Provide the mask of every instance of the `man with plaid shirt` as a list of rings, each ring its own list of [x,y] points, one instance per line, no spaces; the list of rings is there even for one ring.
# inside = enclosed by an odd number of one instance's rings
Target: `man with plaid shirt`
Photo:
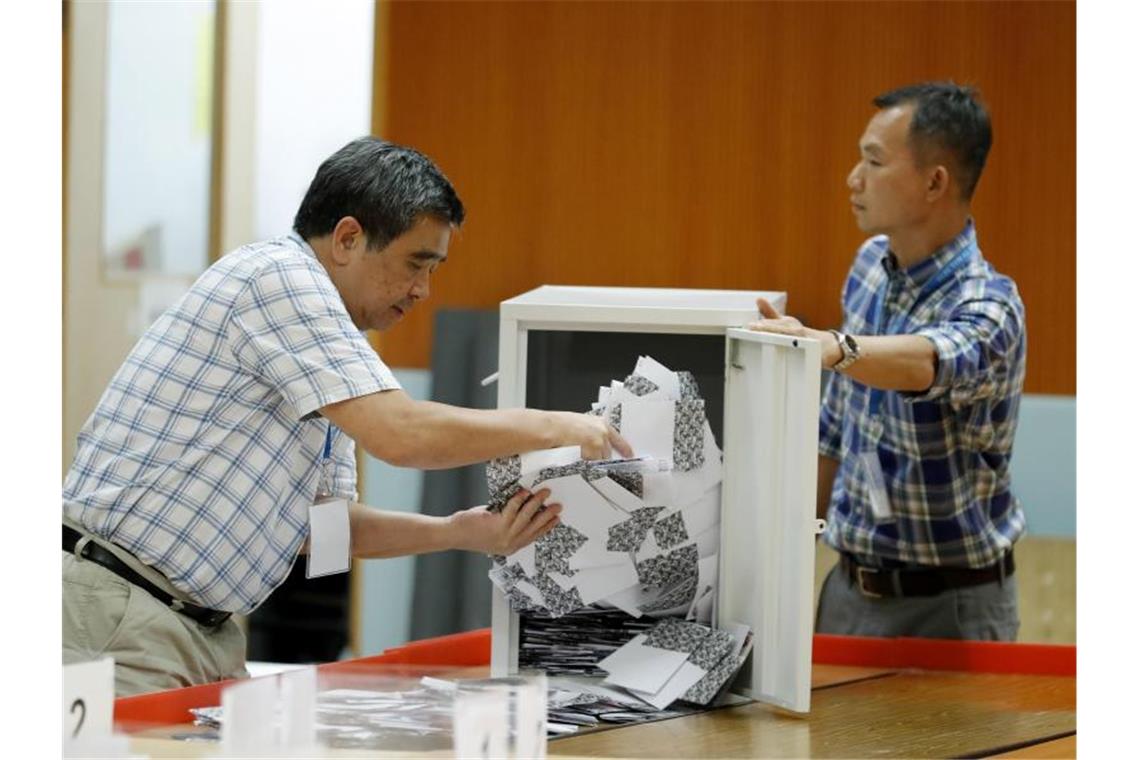
[[[1025,530],[1024,512],[1011,490],[1009,468],[1026,363],[1025,311],[1013,280],[993,270],[979,249],[969,205],[992,142],[989,114],[971,89],[948,83],[924,83],[890,91],[873,100],[877,109],[859,143],[861,158],[848,177],[852,209],[861,230],[875,235],[861,246],[842,292],[843,329],[816,331],[774,311],[766,301],[758,303],[762,318],[751,328],[820,339],[828,375],[821,407],[817,514],[828,519],[823,539],[841,555],[822,587],[817,618],[818,632],[855,635],[1014,640],[1019,626],[1012,546]]]
[[[500,514],[475,506],[444,518],[378,510],[356,503],[355,444],[392,465],[444,469],[545,447],[579,445],[586,458],[608,458],[612,448],[630,456],[629,446],[604,420],[590,415],[530,410],[473,410],[414,400],[405,394],[362,332],[390,327],[429,292],[430,275],[446,260],[451,232],[463,222],[464,209],[452,185],[432,162],[414,150],[364,137],[342,148],[321,165],[298,210],[292,234],[232,251],[215,264],[144,334],[112,379],[82,431],[63,489],[63,651],[65,663],[113,656],[118,696],[243,676],[246,641],[230,615],[254,611],[287,576],[297,556],[310,548],[310,507],[317,501],[342,509],[352,557],[390,557],[452,548],[508,555],[557,526],[559,504],[538,512],[549,492],[517,493]]]

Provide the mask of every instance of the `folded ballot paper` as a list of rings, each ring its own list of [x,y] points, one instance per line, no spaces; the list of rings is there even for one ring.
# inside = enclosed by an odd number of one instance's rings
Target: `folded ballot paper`
[[[708,422],[695,378],[688,372],[674,372],[649,357],[640,357],[630,377],[601,388],[590,413],[605,416],[632,446],[636,458],[582,461],[578,447],[543,450],[491,461],[486,467],[491,509],[500,509],[519,488],[550,490],[549,502],[562,504],[561,524],[537,541],[508,557],[496,557],[489,578],[507,597],[513,610],[557,618],[584,608],[619,609],[635,617],[683,617],[707,624],[711,619],[718,560],[722,458]]]
[[[647,634],[639,634],[598,663],[598,667],[607,673],[604,684],[623,687],[630,693],[659,710],[664,709],[678,700],[706,706],[718,695],[743,664],[751,649],[752,637],[747,626],[735,625],[723,630],[714,630],[698,623],[673,618],[661,619]]]

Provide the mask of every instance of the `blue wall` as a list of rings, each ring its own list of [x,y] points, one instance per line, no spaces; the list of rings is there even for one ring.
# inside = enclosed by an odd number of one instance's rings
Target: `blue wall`
[[[1026,512],[1029,534],[1035,536],[1076,537],[1076,398],[1071,396],[1027,395],[1022,398],[1012,466],[1014,488]]]
[[[415,557],[392,558],[358,563],[363,570],[361,580],[360,640],[361,656],[378,653],[387,648],[404,644],[409,638]],[[419,512],[423,477],[419,470],[394,467],[364,454],[362,501],[369,506],[394,511]],[[394,370],[396,377],[410,396],[417,399],[429,399],[431,391],[431,372],[426,370]]]

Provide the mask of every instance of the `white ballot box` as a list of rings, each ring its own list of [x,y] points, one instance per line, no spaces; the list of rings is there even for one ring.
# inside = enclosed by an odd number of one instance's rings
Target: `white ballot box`
[[[810,704],[814,542],[823,525],[815,516],[821,346],[816,341],[752,332],[738,328],[757,318],[756,297],[763,296],[783,313],[787,300],[782,292],[544,286],[503,302],[500,307],[498,406],[586,411],[600,386],[627,375],[641,354],[650,356],[674,370],[691,370],[698,381],[712,431],[724,453],[718,585],[713,622],[719,628],[738,621],[751,627],[754,636],[752,653],[732,691],[797,712],[807,712]],[[500,676],[517,673],[520,621],[499,589],[493,589],[492,675]]]

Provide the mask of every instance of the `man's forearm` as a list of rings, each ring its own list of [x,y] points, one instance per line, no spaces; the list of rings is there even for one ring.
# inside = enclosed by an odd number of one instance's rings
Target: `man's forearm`
[[[855,335],[855,339],[859,346],[860,358],[841,372],[864,385],[885,390],[925,391],[933,384],[937,363],[937,355],[933,343],[927,338],[917,335],[867,336]],[[813,336],[822,342],[822,366],[829,368],[839,361],[842,355],[834,336],[826,331],[812,330]]]
[[[605,441],[602,424],[596,417],[587,422],[584,415],[524,409],[478,410],[425,401],[415,401],[399,390],[371,394],[328,406],[322,409],[324,415],[353,438],[372,456],[397,466],[424,469],[438,469],[462,466],[502,456],[559,445],[568,440],[583,441],[594,435],[597,440]],[[597,430],[585,429],[592,424]]]
[[[512,454],[555,446],[561,438],[558,432],[559,420],[557,413],[525,409],[477,410],[424,401],[419,402],[413,427],[401,443],[402,466],[430,469],[443,469]]]
[[[386,558],[427,553],[455,548],[452,524],[448,518],[411,513],[382,511],[354,502],[349,507],[352,556],[358,558]]]

